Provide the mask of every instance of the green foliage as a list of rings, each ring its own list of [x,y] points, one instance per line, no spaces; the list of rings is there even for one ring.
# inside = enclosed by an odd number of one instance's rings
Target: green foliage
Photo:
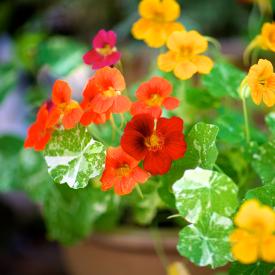
[[[245,197],[247,199],[255,198],[259,200],[264,204],[268,205],[274,208],[275,206],[275,184],[268,184],[261,187],[255,188],[248,191]]]
[[[47,41],[46,41],[39,45],[38,49],[37,58],[37,65],[42,66],[47,65],[50,69],[52,73],[58,76],[63,76],[67,75],[79,65],[83,64],[82,57],[85,52],[85,47],[81,44],[71,39],[59,36],[49,38]]]
[[[28,150],[22,149],[18,157],[19,167],[20,189],[27,193],[28,196],[35,201],[39,202],[43,202],[46,195],[50,188],[52,181],[48,173],[47,167],[43,156],[39,153],[32,150]]]
[[[213,268],[224,265],[231,260],[230,245],[228,239],[229,234],[232,228],[232,222],[230,217],[235,211],[238,206],[238,189],[234,182],[224,174],[199,168],[185,171],[184,176],[173,185],[173,189],[176,199],[176,206],[179,212],[188,222],[192,223],[183,229],[180,233],[178,247],[180,254],[188,258],[193,262],[200,266],[204,266],[211,265]]]
[[[23,144],[22,139],[18,137],[9,135],[5,135],[0,137],[0,164],[1,162],[0,169],[0,191],[5,192],[13,190],[17,188],[19,179],[18,172],[19,161],[18,156]]]
[[[176,199],[176,206],[180,214],[190,223],[196,223],[205,215],[209,216],[213,213],[217,213],[221,216],[230,217],[234,212],[238,205],[238,200],[237,196],[238,192],[238,188],[232,180],[225,175],[220,173],[209,170],[205,170],[200,168],[195,168],[197,169],[185,171],[184,176],[173,185],[173,189]]]
[[[15,65],[12,63],[0,63],[0,84],[1,82],[0,89],[0,103],[4,100],[6,96],[16,88],[17,82],[17,71]]]
[[[275,169],[271,169],[274,168],[275,158],[275,141],[274,139],[268,142],[267,142],[261,146],[256,148],[256,151],[253,152],[252,157],[252,165],[255,170],[260,177],[263,183],[263,184],[274,183],[275,183]]]
[[[242,264],[238,262],[234,262],[231,267],[229,271],[229,275],[269,275],[275,268],[275,264],[271,264],[262,262],[258,262],[254,264],[246,265],[248,264]]]
[[[266,123],[272,135],[275,136],[275,112],[270,112],[265,118]]]
[[[230,250],[230,245],[228,239],[228,237],[233,227],[232,222],[230,219],[219,215],[213,212],[212,215],[199,220],[199,223],[189,225],[180,231],[179,236],[179,242],[177,247],[180,254],[186,257],[194,263],[199,266],[205,266],[209,265],[213,268],[225,265],[227,262],[232,260]]]
[[[218,132],[218,128],[217,126],[200,122],[194,125],[186,137],[187,150],[184,157],[172,163],[172,166],[169,172],[161,177],[162,183],[159,192],[160,196],[167,205],[171,206],[175,205],[173,197],[171,195],[171,185],[182,176],[185,170],[194,168],[198,166],[204,168],[212,168],[217,158],[218,152],[215,143],[216,137]]]
[[[225,96],[229,96],[237,99],[239,98],[238,89],[245,75],[243,72],[231,64],[227,63],[216,63],[210,74],[203,76],[202,80],[204,85],[212,96],[217,98]]]
[[[47,194],[44,204],[44,216],[50,239],[57,240],[63,244],[68,245],[72,244],[88,236],[92,229],[94,224],[99,217],[110,209],[117,207],[117,201],[111,192],[105,193],[91,185],[88,186],[84,189],[73,190],[66,185],[52,184],[50,191]]]
[[[102,143],[94,140],[88,132],[87,128],[79,125],[71,130],[56,130],[53,135],[44,152],[44,156],[48,166],[48,170],[54,181],[61,184],[66,183],[72,188],[76,189],[79,188],[84,188],[88,183],[90,179],[93,179],[101,174],[105,164],[105,149]]]

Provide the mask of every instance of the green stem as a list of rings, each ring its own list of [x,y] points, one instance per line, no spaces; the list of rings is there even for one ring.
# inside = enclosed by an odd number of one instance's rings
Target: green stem
[[[159,233],[157,229],[152,229],[151,233],[153,237],[154,248],[156,253],[160,260],[166,272],[168,264],[169,263],[166,255],[165,252],[163,245],[160,238]]]
[[[141,199],[145,198],[144,197],[141,189],[139,185],[140,184],[136,184],[136,186],[135,187],[137,192]]]
[[[245,134],[247,143],[249,143],[250,139],[250,133],[248,119],[248,115],[245,96],[244,94],[242,97],[242,100],[243,112],[244,118]]]
[[[223,173],[224,175],[224,173],[220,167],[216,164],[214,164],[214,168],[221,173]]]

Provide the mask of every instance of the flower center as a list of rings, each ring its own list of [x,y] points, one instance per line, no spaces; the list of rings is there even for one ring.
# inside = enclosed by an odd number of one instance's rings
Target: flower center
[[[115,47],[112,47],[108,44],[107,44],[102,48],[96,48],[96,50],[99,54],[103,56],[107,56],[113,53],[116,49]]]
[[[126,176],[128,176],[129,175],[131,170],[128,164],[125,164],[123,165],[117,169],[116,168],[117,175],[121,177]]]
[[[162,97],[158,94],[152,94],[150,97],[150,99],[146,101],[147,105],[152,106],[160,106],[162,104],[163,98],[164,97]]]
[[[190,56],[193,55],[193,48],[190,46],[182,46],[180,49],[180,56],[181,58],[185,58]]]
[[[122,94],[121,93],[120,91],[116,91],[113,87],[109,87],[109,89],[104,91],[103,94],[105,97],[112,97],[118,95]]]
[[[161,150],[164,144],[164,140],[162,136],[158,134],[154,131],[152,135],[149,137],[145,138],[145,146],[151,151],[156,151]]]

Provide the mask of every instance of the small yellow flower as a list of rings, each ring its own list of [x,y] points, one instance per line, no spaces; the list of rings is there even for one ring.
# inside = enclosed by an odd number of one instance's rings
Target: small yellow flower
[[[158,65],[161,70],[167,72],[173,71],[176,76],[180,79],[185,80],[190,78],[196,73],[208,74],[211,70],[213,66],[213,61],[208,57],[200,54],[205,52],[208,47],[208,40],[196,31],[176,31],[171,34],[168,39],[167,44],[169,51],[163,54],[160,54],[158,58]]]
[[[253,65],[250,69],[247,76],[247,82],[249,87],[251,91],[251,95],[254,103],[258,105],[263,101],[268,107],[272,107],[275,103],[275,74],[273,71],[273,67],[271,62],[267,60],[263,59],[259,59],[258,64]]]
[[[237,228],[233,232],[230,237],[230,241],[232,246],[232,253],[235,259],[244,264],[250,264],[255,262],[258,260],[263,260],[267,262],[275,262],[275,212],[270,206],[261,205],[257,200],[253,199],[243,203],[235,217],[234,221]]]
[[[180,7],[178,3],[174,0],[142,0],[139,5],[139,12],[142,18],[141,18],[133,25],[132,29],[132,33],[135,38],[139,40],[144,40],[149,47],[158,48],[162,46],[166,43],[168,36],[173,32],[179,30],[184,30],[183,25],[174,21],[179,17],[180,13]]]
[[[178,262],[174,262],[168,266],[167,269],[167,275],[190,275],[190,273],[187,268],[182,264],[184,263]]]
[[[273,23],[264,23],[261,30],[261,33],[254,38],[250,43],[245,50],[244,55],[244,59],[245,63],[248,63],[251,52],[256,48],[261,48],[261,49],[270,51],[275,52],[275,22],[271,22]]]

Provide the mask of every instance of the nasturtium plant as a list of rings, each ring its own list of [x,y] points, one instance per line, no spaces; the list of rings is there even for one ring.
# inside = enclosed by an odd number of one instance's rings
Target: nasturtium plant
[[[104,194],[98,188],[94,187],[90,184],[87,188],[83,189],[73,190],[66,185],[52,184],[50,190],[45,197],[44,208],[44,215],[49,237],[54,240],[57,240],[63,244],[67,245],[75,243],[85,237],[91,232],[93,225],[97,219],[111,208],[114,208],[118,206],[118,200],[112,193]]]
[[[213,97],[220,97],[229,96],[238,99],[240,96],[238,92],[239,86],[245,75],[244,72],[229,63],[223,62],[221,63],[216,63],[212,71],[207,75],[203,76],[203,83]]]
[[[89,181],[99,176],[104,168],[105,154],[105,149],[103,144],[93,139],[86,128],[78,125],[76,128],[69,130],[64,130],[62,129],[55,131],[51,140],[48,144],[44,154],[45,159],[47,163],[49,172],[54,181],[62,184],[66,184],[73,189],[83,188],[88,185]]]
[[[191,224],[182,229],[179,234],[178,250],[181,255],[186,257],[194,263],[199,266],[206,266],[210,265],[213,269],[214,268],[225,265],[228,261],[232,261],[232,258],[230,249],[230,245],[228,241],[229,234],[232,230],[233,226],[231,219],[223,216],[218,215],[218,214],[214,212],[209,216],[205,216],[201,219],[195,224]]]
[[[229,217],[233,214],[238,205],[238,199],[237,197],[238,189],[235,183],[228,177],[224,174],[210,170],[201,169],[199,168],[185,171],[184,176],[173,185],[173,191],[176,198],[176,206],[180,214],[190,223],[197,223],[202,217],[211,215],[211,213],[218,213],[220,216]]]
[[[264,144],[257,148],[257,152],[256,150],[252,155],[252,162],[251,160],[252,165],[264,184],[268,184],[271,183],[275,184],[275,169],[272,169],[272,166],[274,166],[275,160],[275,140],[273,139]]]

